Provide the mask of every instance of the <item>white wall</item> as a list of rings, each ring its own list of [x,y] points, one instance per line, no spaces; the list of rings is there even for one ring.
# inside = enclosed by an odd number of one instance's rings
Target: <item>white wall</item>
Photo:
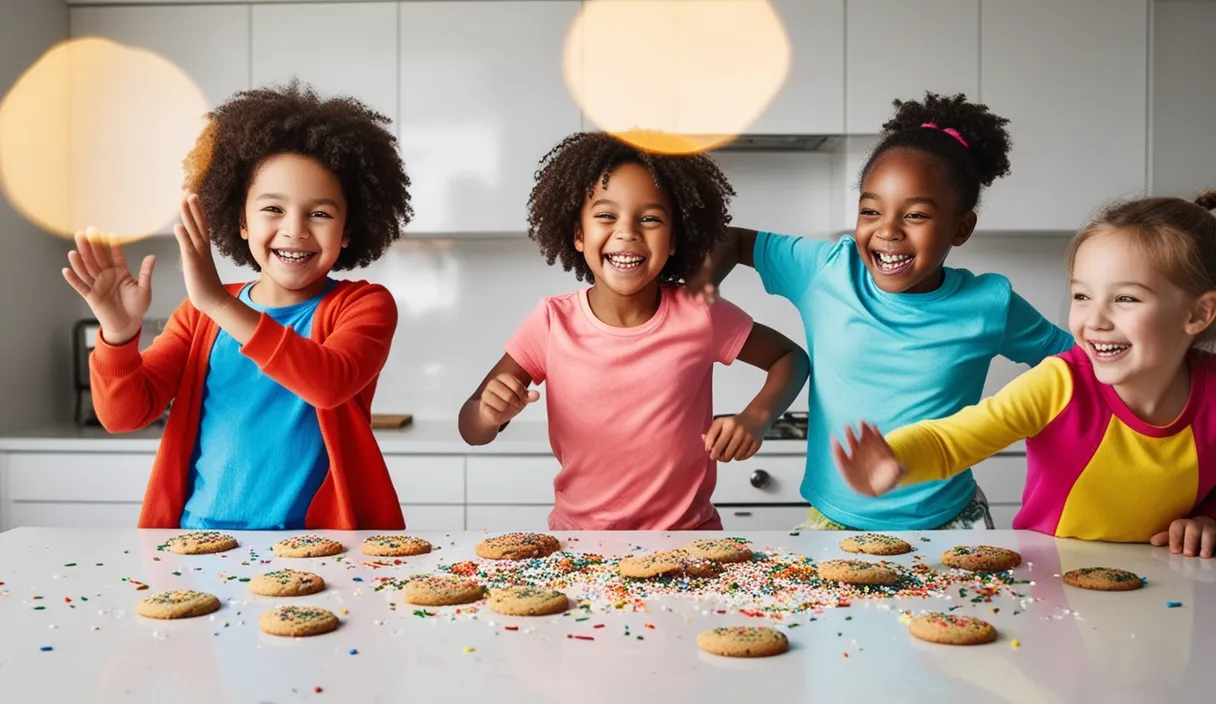
[[[66,262],[67,241],[43,233],[20,216],[6,199],[0,196],[0,302],[0,326],[5,340],[0,345],[0,386],[5,397],[0,406],[0,431],[45,424],[70,415],[71,396],[69,335],[72,321],[79,311],[72,292],[58,272]],[[0,95],[4,94],[37,58],[68,34],[68,12],[63,0],[3,0],[0,12]]]
[[[382,282],[395,293],[401,317],[390,359],[382,375],[375,405],[377,412],[410,412],[422,420],[449,420],[501,353],[503,343],[541,297],[578,288],[572,274],[545,265],[533,242],[523,239],[437,241],[415,240],[402,243],[358,277]],[[718,157],[739,194],[733,211],[736,225],[821,237],[833,230],[830,216],[833,194],[829,154],[728,154]],[[1054,321],[1064,321],[1066,300],[1062,261],[1067,236],[979,235],[953,255],[950,264],[978,271],[1001,270],[1028,300]],[[803,344],[804,340],[799,316],[786,301],[766,295],[754,271],[741,269],[727,280],[723,293],[758,319]],[[136,262],[146,253],[158,254],[151,316],[166,317],[184,296],[174,240],[166,237],[134,244],[128,258]],[[741,365],[719,369],[716,379],[715,411],[732,413],[741,409],[763,382],[763,372]],[[989,391],[997,389],[1017,372],[1013,365],[999,361],[989,379]],[[222,271],[227,280],[251,280],[254,272],[227,267]],[[534,420],[544,416],[543,403],[525,412]],[[805,408],[805,391],[793,408]]]

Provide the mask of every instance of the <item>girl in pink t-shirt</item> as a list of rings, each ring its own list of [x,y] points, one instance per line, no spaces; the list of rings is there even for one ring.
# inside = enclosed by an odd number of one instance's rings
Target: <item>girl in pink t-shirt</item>
[[[567,138],[543,158],[529,202],[529,236],[539,243],[543,255],[593,286],[542,300],[506,345],[506,352],[460,411],[461,436],[471,445],[489,444],[524,407],[540,398],[528,385],[545,383],[551,446],[562,468],[555,480],[555,504],[548,523],[552,530],[631,530],[722,529],[711,499],[716,481],[716,461],[746,460],[757,451],[766,428],[787,409],[808,377],[808,356],[793,342],[725,301],[711,307],[684,294],[678,287],[724,237],[730,218],[726,207],[734,192],[715,162],[706,155],[675,156],[646,152],[605,133],[579,133]],[[712,379],[714,362],[730,365],[737,358],[768,372],[767,380],[752,402],[736,416],[712,420]]]

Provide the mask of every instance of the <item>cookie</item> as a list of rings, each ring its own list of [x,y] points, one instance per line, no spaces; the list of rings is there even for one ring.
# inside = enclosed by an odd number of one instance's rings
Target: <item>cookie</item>
[[[301,596],[309,595],[325,590],[325,582],[321,577],[315,574],[291,569],[281,569],[253,577],[249,584],[249,590],[255,594],[274,597]]]
[[[561,545],[558,540],[547,534],[527,533],[520,533],[516,532],[489,538],[478,543],[476,547],[476,554],[482,558],[515,560],[533,558],[545,557],[559,550]]]
[[[363,553],[370,556],[414,556],[428,553],[432,551],[432,546],[428,541],[413,537],[400,535],[378,535],[367,538],[362,545]]]
[[[149,596],[137,602],[136,611],[141,616],[159,619],[173,619],[197,617],[215,612],[220,608],[220,600],[211,594],[190,590],[163,591]]]
[[[889,567],[877,563],[854,559],[844,559],[840,560],[830,560],[819,563],[817,567],[819,576],[822,580],[857,585],[892,585],[897,581],[898,577],[897,573]]]
[[[914,617],[909,624],[909,631],[912,636],[928,642],[951,645],[979,645],[994,642],[997,638],[997,631],[992,625],[985,621],[973,617],[933,612]]]
[[[471,603],[484,598],[484,589],[474,580],[454,575],[422,575],[410,578],[403,590],[403,598],[407,603],[428,606],[441,606]]]
[[[1127,591],[1139,589],[1144,584],[1139,576],[1131,572],[1118,569],[1099,567],[1091,567],[1072,570],[1064,574],[1062,578],[1064,583],[1078,588],[1102,591]]]
[[[178,554],[207,554],[228,551],[237,547],[238,543],[233,536],[214,531],[197,531],[177,535],[169,539],[166,544],[171,552]]]
[[[702,539],[694,541],[679,550],[693,558],[728,563],[743,562],[751,560],[753,556],[752,551],[739,541],[728,539]]]
[[[301,637],[318,635],[334,631],[340,625],[337,617],[331,612],[323,608],[308,606],[281,606],[261,614],[259,626],[263,632],[271,635],[289,637]]]
[[[344,552],[344,547],[336,541],[317,535],[305,535],[288,538],[280,541],[272,547],[273,554],[281,558],[297,558],[320,557],[335,555]]]
[[[769,627],[755,627],[733,626],[716,628],[699,634],[696,641],[698,647],[705,652],[728,657],[766,657],[788,652],[789,645],[787,637],[781,632]]]
[[[1022,560],[1020,553],[1000,547],[981,545],[979,546],[957,546],[943,553],[942,562],[946,567],[962,569],[975,572],[999,572],[1008,570],[1018,567]]]
[[[685,576],[703,578],[716,576],[719,571],[718,565],[710,560],[694,558],[680,551],[664,552],[623,558],[617,565],[617,572],[625,577],[637,579],[648,579],[663,576]]]
[[[872,533],[866,533],[846,538],[840,542],[839,547],[846,552],[858,554],[865,554],[881,556],[893,556],[912,552],[912,546],[904,540],[888,535]]]
[[[563,592],[524,586],[517,586],[505,589],[491,591],[488,603],[491,610],[500,614],[518,616],[537,616],[559,614],[569,609],[568,597]]]

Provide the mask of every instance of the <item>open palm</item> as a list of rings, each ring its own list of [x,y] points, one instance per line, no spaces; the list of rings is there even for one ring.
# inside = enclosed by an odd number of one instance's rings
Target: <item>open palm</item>
[[[142,261],[138,277],[132,276],[118,241],[91,231],[87,233],[79,232],[75,236],[76,249],[68,253],[70,267],[62,270],[64,278],[85,300],[100,324],[105,341],[116,345],[129,340],[138,332],[151,301],[151,277],[155,257],[149,256]]]
[[[832,450],[838,466],[844,479],[854,491],[869,496],[878,496],[887,492],[896,486],[904,474],[904,470],[890,446],[873,424],[862,422],[860,438],[854,434],[852,427],[846,429],[847,451],[833,438]]]

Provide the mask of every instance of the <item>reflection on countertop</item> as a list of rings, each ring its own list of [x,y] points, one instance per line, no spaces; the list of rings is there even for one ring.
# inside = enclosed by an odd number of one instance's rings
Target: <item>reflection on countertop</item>
[[[492,444],[481,446],[469,446],[460,438],[456,422],[452,421],[418,421],[402,429],[376,430],[375,435],[382,451],[388,454],[431,454],[454,455],[486,454],[499,455],[551,455],[547,423],[534,421],[511,423]],[[129,433],[112,434],[99,427],[83,427],[65,424],[8,432],[0,436],[0,452],[156,452],[163,428],[160,424]],[[773,455],[805,455],[805,440],[773,440],[763,443],[759,453]]]

